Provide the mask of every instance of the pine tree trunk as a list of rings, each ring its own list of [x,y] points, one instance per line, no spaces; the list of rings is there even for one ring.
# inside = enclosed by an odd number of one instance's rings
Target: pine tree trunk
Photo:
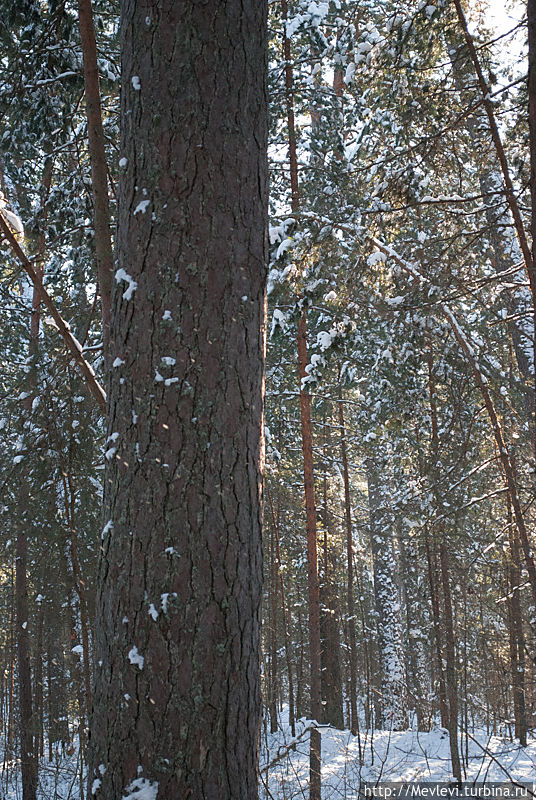
[[[110,359],[122,362],[110,371],[108,398],[108,444],[105,489],[105,525],[97,593],[95,636],[96,671],[90,746],[90,787],[96,800],[119,798],[139,790],[163,800],[254,800],[257,796],[257,754],[260,720],[261,491],[263,452],[262,431],[267,199],[266,2],[202,4],[195,2],[137,4],[123,0],[121,21],[123,69],[121,154],[127,164],[119,193],[118,261],[120,282],[113,290]]]
[[[308,584],[309,631],[310,683],[310,713],[312,718],[320,723],[322,714],[321,691],[321,667],[320,616],[315,495],[311,419],[310,396],[301,388],[307,364],[307,319],[305,309],[299,318],[297,339],[300,407],[304,472],[304,489],[306,517]],[[283,27],[283,53],[285,64],[285,97],[287,116],[291,196],[291,206],[294,213],[299,210],[299,187],[297,151],[294,112],[294,98],[293,75],[289,38],[286,33],[286,23],[288,16],[287,0],[281,0]],[[310,737],[310,800],[321,800],[321,735],[317,729],[312,729]]]
[[[320,611],[317,541],[317,532],[312,435],[310,395],[302,389],[302,382],[306,375],[305,369],[307,365],[306,316],[304,311],[298,323],[298,361],[300,385],[300,400],[302,445],[304,472],[304,488],[306,519],[308,585],[309,635],[311,718],[322,723],[321,668]],[[321,800],[321,733],[314,727],[311,731],[310,750],[310,800]]]
[[[289,624],[286,600],[286,595],[281,558],[279,532],[279,499],[278,502],[278,512],[276,516],[271,495],[269,491],[267,491],[275,534],[276,572],[279,578],[279,584],[281,600],[281,608],[285,654],[285,658],[287,669],[289,713],[289,725],[291,729],[292,736],[295,737],[296,733],[295,726],[295,710],[294,681],[292,665],[291,643],[290,639]]]
[[[523,747],[527,745],[527,723],[525,689],[525,638],[523,632],[520,592],[521,578],[521,563],[518,538],[516,529],[512,526],[512,516],[510,506],[508,512],[508,524],[510,547],[510,563],[508,573],[508,619],[510,654],[510,662],[512,681],[512,689],[514,705],[515,734]]]
[[[388,479],[384,463],[379,460],[368,458],[366,464],[367,474],[371,545],[374,575],[374,588],[378,625],[378,639],[381,679],[381,722],[384,729],[397,731],[407,729],[407,693],[402,631],[401,603],[396,582],[396,566],[393,542],[393,521],[389,506],[389,494]]]
[[[108,192],[108,173],[105,149],[105,139],[103,127],[96,44],[92,5],[92,0],[78,0],[79,16],[79,27],[82,46],[89,152],[91,166],[92,188],[94,211],[95,249],[98,279],[101,301],[104,348],[107,355],[109,339],[113,274],[113,255],[111,237],[109,197]]]
[[[34,658],[35,665],[34,669],[35,723],[35,739],[34,744],[36,760],[43,756],[43,724],[44,720],[43,707],[43,621],[44,611],[41,601],[38,606],[37,623],[36,650]]]
[[[448,718],[447,697],[443,665],[443,660],[441,636],[441,625],[439,595],[439,582],[437,574],[437,558],[435,548],[433,553],[427,535],[425,541],[428,571],[428,580],[430,592],[436,661],[438,680],[438,694],[441,725],[443,728],[448,729]]]
[[[445,638],[445,660],[446,664],[445,673],[445,678],[448,707],[448,728],[450,745],[452,769],[454,777],[460,783],[462,779],[458,740],[458,696],[456,666],[456,654],[452,604],[450,584],[448,555],[445,543],[443,539],[440,543],[440,565],[442,582],[444,606]]]
[[[340,432],[340,443],[344,490],[344,506],[346,533],[347,598],[349,653],[349,664],[350,728],[353,735],[359,735],[359,724],[357,710],[357,654],[354,596],[353,543],[350,488],[348,465],[346,430],[344,416],[342,389],[339,385],[338,412]]]
[[[269,676],[268,699],[268,708],[270,720],[270,731],[273,735],[278,730],[277,707],[277,697],[278,693],[277,678],[278,667],[277,652],[277,607],[278,585],[276,570],[275,547],[275,541],[276,531],[273,525],[270,532],[270,582],[269,586],[270,598],[270,617],[269,640]]]
[[[21,768],[23,795],[23,800],[35,800],[37,787],[37,762],[34,755],[33,738],[34,727],[33,716],[30,654],[28,624],[28,604],[27,571],[28,550],[26,530],[28,520],[25,514],[20,520],[16,546],[16,616],[20,723]]]

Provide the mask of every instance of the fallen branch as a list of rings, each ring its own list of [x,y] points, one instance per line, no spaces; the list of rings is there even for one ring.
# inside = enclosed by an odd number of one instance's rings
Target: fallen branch
[[[72,333],[68,323],[62,318],[55,305],[53,300],[45,288],[39,275],[17,241],[3,215],[0,210],[0,230],[2,238],[6,240],[40,295],[43,303],[48,310],[57,328],[80,371],[90,392],[96,401],[102,413],[106,412],[106,394],[96,378],[94,370],[84,357],[82,347]]]
[[[279,747],[277,751],[277,755],[266,765],[260,768],[259,771],[261,774],[269,771],[274,766],[286,757],[290,751],[294,749],[297,744],[313,729],[317,729],[317,724],[311,721],[311,723],[306,726],[301,733],[291,739],[290,743],[283,747]]]

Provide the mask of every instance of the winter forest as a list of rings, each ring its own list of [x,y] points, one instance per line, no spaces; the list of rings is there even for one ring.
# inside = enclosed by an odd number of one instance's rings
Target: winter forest
[[[536,265],[536,0],[499,8],[482,0],[213,0],[6,0],[0,6],[0,800],[358,800],[367,782],[536,782]]]

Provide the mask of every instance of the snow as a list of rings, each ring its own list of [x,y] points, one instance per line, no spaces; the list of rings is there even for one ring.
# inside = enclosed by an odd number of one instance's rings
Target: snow
[[[348,800],[358,800],[360,784],[364,781],[431,782],[447,782],[451,780],[449,737],[445,729],[438,727],[429,732],[420,732],[413,730],[399,732],[360,730],[363,762],[359,763],[358,740],[348,731],[340,731],[321,725],[322,745],[322,800],[338,797]],[[532,738],[525,749],[516,741],[512,741],[508,735],[492,734],[481,729],[469,732],[468,743],[469,763],[467,769],[466,781],[532,781],[536,770],[536,739]],[[312,722],[301,719],[297,724],[296,751],[287,750],[292,740],[290,729],[285,723],[279,732],[264,738],[261,758],[261,770],[273,800],[281,800],[288,797],[308,796],[309,758],[309,728]],[[460,744],[465,749],[465,736],[460,736]],[[266,765],[277,762],[267,770]]]
[[[71,647],[71,652],[77,655],[82,655],[83,653],[83,649],[82,645],[77,645],[72,648]]]
[[[318,345],[323,352],[330,347],[332,343],[334,336],[333,332],[320,331],[317,335],[317,347]]]
[[[128,655],[129,660],[132,665],[136,665],[141,670],[143,670],[144,664],[144,658],[139,652],[137,647],[133,646],[129,652]]]
[[[170,597],[177,597],[177,592],[172,592],[174,593],[165,593],[161,594],[161,600],[162,610],[164,614],[167,614],[168,608],[168,602]]]
[[[137,91],[141,90],[141,84],[139,76],[132,76],[131,81],[133,87],[135,91]]]
[[[145,778],[137,778],[125,789],[126,793],[123,795],[122,800],[156,800],[158,793],[158,782],[151,782]]]
[[[294,243],[294,240],[291,238],[286,238],[279,246],[276,252],[276,259],[279,259],[281,255],[283,255],[286,251],[290,249]]]
[[[116,357],[113,362],[112,365],[113,368],[116,368],[121,366],[125,364],[125,361],[119,357]]]
[[[122,297],[128,301],[132,299],[132,296],[138,285],[126,271],[122,267],[116,271],[115,275],[115,279],[117,283],[124,281],[128,283],[128,287],[123,293]],[[147,201],[141,201],[144,202],[149,202]]]
[[[138,203],[133,213],[135,215],[139,213],[145,214],[146,211],[151,201],[149,200],[143,200]]]
[[[374,266],[379,263],[384,263],[386,260],[386,254],[380,251],[375,251],[368,256],[367,261],[368,266]]]
[[[118,164],[120,168],[126,168],[128,161],[126,157],[122,157],[119,161]]]

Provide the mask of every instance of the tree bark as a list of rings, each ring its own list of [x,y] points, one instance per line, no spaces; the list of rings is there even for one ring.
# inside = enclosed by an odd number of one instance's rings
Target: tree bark
[[[441,641],[440,608],[439,604],[438,583],[436,561],[436,554],[432,552],[428,536],[426,536],[425,542],[431,603],[433,627],[438,679],[438,696],[441,724],[446,730],[448,727],[448,716],[447,699],[443,665],[443,661]]]
[[[403,630],[400,598],[395,578],[396,566],[393,542],[393,520],[389,505],[389,487],[384,462],[376,456],[366,461],[370,523],[370,535],[374,577],[374,589],[377,617],[379,654],[381,677],[381,727],[387,730],[403,730],[407,728],[407,690],[405,664],[402,637]]]
[[[343,405],[342,390],[339,385],[338,409],[341,455],[344,489],[344,503],[346,534],[347,591],[348,634],[349,644],[349,666],[350,728],[353,735],[359,735],[359,722],[357,712],[357,654],[354,597],[353,542],[350,489],[347,450],[347,440]],[[361,744],[359,740],[359,750],[361,753]]]
[[[321,669],[320,610],[317,540],[316,501],[315,494],[310,395],[302,387],[302,382],[306,375],[307,355],[306,316],[303,311],[298,323],[298,361],[300,385],[300,402],[306,522],[308,585],[309,634],[311,717],[318,722],[322,722]],[[316,728],[311,728],[310,766],[310,800],[320,800],[321,790],[321,734]]]
[[[209,4],[186,0],[176,3],[122,1],[121,7],[122,65],[121,154],[127,161],[119,192],[118,263],[122,280],[113,290],[110,358],[123,362],[110,371],[104,528],[97,594],[95,645],[96,670],[90,748],[90,787],[96,800],[122,797],[137,790],[160,800],[253,800],[257,797],[257,755],[260,720],[260,611],[262,580],[261,525],[263,377],[265,312],[267,187],[266,0]]]
[[[446,664],[445,677],[448,706],[448,728],[450,745],[452,769],[454,777],[460,783],[462,779],[458,740],[458,704],[455,643],[452,602],[450,585],[448,555],[445,543],[443,539],[440,543],[440,563],[444,604],[445,636],[445,658]]]
[[[307,315],[305,309],[301,313],[298,325],[297,340],[300,407],[304,472],[304,492],[306,515],[309,623],[310,689],[310,713],[312,718],[320,723],[322,714],[321,675],[320,613],[318,567],[316,510],[313,457],[310,396],[303,388],[302,382],[307,364]],[[297,150],[294,110],[294,88],[290,44],[286,31],[286,23],[288,16],[287,0],[281,0],[283,28],[283,55],[285,63],[285,99],[287,115],[291,195],[291,206],[294,213],[299,211],[299,184]],[[321,734],[316,728],[312,728],[310,736],[310,800],[321,800]]]
[[[108,172],[105,148],[105,139],[102,121],[102,113],[94,22],[91,0],[79,0],[79,26],[82,48],[89,151],[91,167],[93,203],[94,209],[95,249],[98,280],[101,300],[104,352],[106,356],[108,348],[110,324],[113,265],[108,187]]]
[[[508,571],[508,620],[510,655],[510,661],[515,725],[515,733],[522,746],[527,746],[527,723],[525,689],[525,640],[523,629],[520,592],[521,580],[521,562],[519,548],[518,533],[512,523],[512,516],[510,504],[508,504],[508,521],[510,556],[510,561]]]

